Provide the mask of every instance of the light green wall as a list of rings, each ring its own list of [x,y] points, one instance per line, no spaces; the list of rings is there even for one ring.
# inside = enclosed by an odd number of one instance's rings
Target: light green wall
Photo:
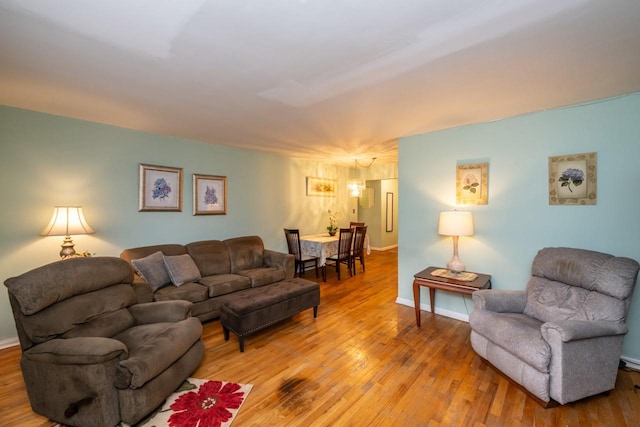
[[[96,234],[73,237],[77,250],[87,250],[98,255],[118,256],[123,248],[164,243],[186,243],[197,240],[216,239],[255,234],[260,235],[269,249],[287,250],[282,228],[297,227],[304,234],[324,231],[328,221],[327,209],[347,211],[348,194],[346,190],[349,168],[322,163],[282,157],[251,151],[151,134],[7,107],[0,106],[0,193],[3,203],[0,237],[0,281],[46,263],[57,261],[61,236],[43,237],[39,234],[49,220],[54,205],[82,205],[88,222],[95,230]],[[138,212],[138,163],[178,167],[184,168],[183,212]],[[228,210],[226,216],[192,216],[192,177],[194,173],[228,176]],[[338,197],[306,197],[306,175],[338,179]],[[6,292],[0,293],[0,344],[17,336]],[[342,225],[348,226],[346,215]]]
[[[637,189],[640,178],[640,93],[624,97],[549,111],[488,123],[462,127],[402,139],[399,144],[400,214],[399,259],[399,301],[413,305],[411,286],[414,274],[426,267],[445,265],[452,253],[452,239],[437,234],[438,212],[455,207],[455,172],[457,163],[489,161],[489,182],[488,205],[463,207],[474,214],[475,236],[460,238],[459,253],[468,270],[491,274],[495,289],[523,289],[530,274],[531,262],[537,251],[545,246],[568,246],[595,250],[640,260],[640,200]],[[597,206],[549,206],[548,201],[548,156],[597,151]],[[630,333],[625,338],[623,355],[640,361],[640,290],[635,291],[627,321]],[[437,292],[435,309],[466,315],[472,308],[472,301],[455,294]],[[423,291],[422,304],[430,304],[427,293]]]

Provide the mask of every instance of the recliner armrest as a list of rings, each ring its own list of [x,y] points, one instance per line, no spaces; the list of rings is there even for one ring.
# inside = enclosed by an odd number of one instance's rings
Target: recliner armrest
[[[285,273],[285,279],[289,280],[294,277],[294,273],[295,259],[293,255],[276,251],[265,249],[263,253],[263,266],[282,269]]]
[[[160,301],[148,303],[131,305],[128,309],[137,325],[168,322],[177,322],[185,319],[191,317],[192,302],[184,300],[171,300],[167,301]]]
[[[623,335],[627,333],[628,329],[626,325],[618,323],[606,321],[587,321],[565,320],[545,323],[541,326],[541,333],[546,342],[550,342],[549,335],[551,331],[557,332],[562,342],[568,342],[578,340],[608,336]]]
[[[33,347],[27,350],[23,353],[23,357],[31,361],[45,363],[65,365],[86,365],[99,364],[117,358],[121,360],[125,359],[128,355],[127,347],[121,342],[112,338],[96,337],[76,337],[78,338],[58,339],[53,339]]]
[[[523,313],[526,305],[527,300],[525,291],[495,290],[478,290],[472,294],[472,299],[474,303],[474,309],[492,311],[494,312]]]

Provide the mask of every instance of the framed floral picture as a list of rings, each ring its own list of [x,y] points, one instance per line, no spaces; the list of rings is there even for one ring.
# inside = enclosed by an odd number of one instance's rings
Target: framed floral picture
[[[457,165],[456,182],[456,203],[462,205],[486,205],[488,202],[488,163],[479,163],[461,164]]]
[[[144,164],[139,164],[139,211],[182,211],[182,176],[183,172],[182,168],[169,167]]]
[[[337,181],[334,179],[314,177],[306,176],[306,196],[321,196],[336,197],[336,191]]]
[[[225,215],[227,208],[227,180],[226,176],[193,174],[193,215]]]
[[[549,205],[593,205],[597,204],[597,153],[593,152],[549,157]]]

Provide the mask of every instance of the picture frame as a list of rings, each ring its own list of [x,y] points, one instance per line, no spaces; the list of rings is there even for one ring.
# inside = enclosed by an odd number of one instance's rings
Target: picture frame
[[[597,205],[597,152],[591,152],[589,153],[584,153],[556,156],[552,156],[548,158],[549,172],[548,182],[549,188],[549,205]]]
[[[306,179],[306,196],[313,196],[336,197],[337,185],[337,180],[328,178],[323,178],[307,176]]]
[[[193,174],[193,215],[226,215],[227,211],[227,176],[197,174]]]
[[[488,205],[488,162],[482,163],[478,163],[458,164],[456,171],[456,203],[460,205]]]
[[[138,210],[141,212],[178,212],[182,211],[182,200],[183,190],[182,186],[183,170],[182,168],[145,164],[139,164],[139,205]]]
[[[386,232],[393,232],[394,226],[393,228],[394,220],[393,215],[394,205],[393,207],[394,201],[394,192],[387,192],[386,195]]]

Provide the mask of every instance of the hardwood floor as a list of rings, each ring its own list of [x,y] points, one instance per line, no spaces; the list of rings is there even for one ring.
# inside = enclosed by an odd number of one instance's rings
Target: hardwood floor
[[[367,271],[352,278],[343,270],[343,279],[338,282],[335,270],[329,269],[327,283],[321,283],[321,302],[317,319],[313,319],[311,309],[247,338],[244,353],[239,353],[237,337],[233,336],[225,343],[219,321],[207,322],[204,329],[206,356],[193,377],[255,384],[234,423],[235,426],[590,426],[638,426],[640,418],[640,390],[633,386],[640,383],[640,373],[620,370],[615,390],[608,395],[600,395],[556,408],[544,409],[481,360],[470,347],[468,323],[422,311],[422,328],[416,328],[413,308],[395,304],[397,293],[397,255],[394,251],[374,252],[366,259]],[[18,346],[0,351],[0,426],[49,426],[46,419],[31,412],[20,372]],[[307,272],[306,278],[315,280],[314,272]]]

